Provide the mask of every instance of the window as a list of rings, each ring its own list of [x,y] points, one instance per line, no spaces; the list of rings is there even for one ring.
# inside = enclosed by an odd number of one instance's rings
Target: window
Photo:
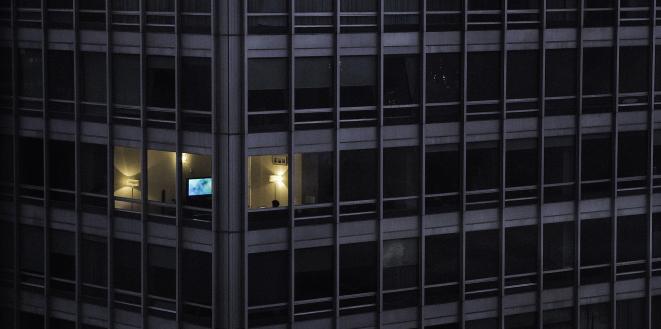
[[[114,288],[136,292],[141,292],[141,247],[139,242],[118,239],[114,239],[113,244],[113,270]]]
[[[148,192],[148,200],[163,203],[176,203],[176,156],[175,152],[152,150],[147,150],[148,184],[147,190]]]
[[[106,299],[105,288],[107,285],[107,251],[106,238],[98,236],[83,234],[81,242],[80,255],[82,259],[81,270],[82,283],[83,283],[82,293],[87,297],[97,299],[99,303],[105,303],[104,297]]]
[[[576,102],[574,98],[577,92],[577,54],[576,49],[571,49],[547,49],[545,57],[545,78],[545,88],[546,104],[545,115],[549,116],[558,115],[566,115],[576,113]]]
[[[498,188],[500,177],[500,172],[499,168],[500,158],[498,142],[476,142],[467,144],[466,167],[466,187],[469,191],[490,189],[494,189]]]
[[[14,70],[13,63],[11,59],[13,56],[12,48],[6,47],[0,47],[0,57],[5,58],[0,65],[0,95],[7,97],[12,95],[14,86],[13,87],[12,76]]]
[[[297,249],[294,256],[295,264],[295,300],[307,300],[332,296],[334,287],[333,254],[333,247],[317,247],[315,248]]]
[[[611,220],[607,218],[605,219],[590,219],[581,221],[581,251],[580,258],[582,267],[591,267],[581,269],[581,284],[588,284],[601,282],[605,282],[610,279],[610,273],[609,269],[611,260]]]
[[[611,136],[608,134],[595,134],[593,135],[584,135],[582,141],[582,164],[581,171],[583,183],[583,198],[605,197],[610,195],[609,181],[612,175],[612,157]]]
[[[505,329],[528,329],[537,327],[537,314],[533,312],[532,313],[528,313],[509,315],[505,316]]]
[[[18,161],[19,171],[19,183],[23,185],[38,186],[43,186],[43,174],[44,170],[43,155],[43,143],[42,139],[23,137],[19,137],[19,157]]]
[[[334,21],[333,14],[334,5],[332,0],[295,0],[295,29],[296,33],[329,33],[333,32]]]
[[[288,310],[287,305],[264,308],[250,309],[250,307],[266,305],[271,305],[279,303],[287,303],[289,292],[289,257],[287,251],[277,251],[273,252],[250,254],[248,256],[248,317],[249,327],[280,323],[286,323],[288,320]]]
[[[416,31],[419,29],[418,14],[418,9],[419,1],[415,0],[385,0],[383,5],[385,14],[384,19],[384,26],[385,32],[401,32]]]
[[[450,1],[442,0],[429,0],[427,3],[427,31],[433,32],[436,31],[454,31],[462,29],[462,19],[461,15],[462,1],[454,0]]]
[[[661,258],[661,215],[658,213],[654,213],[652,221],[652,258]]]
[[[580,328],[599,329],[606,329],[611,328],[611,316],[610,307],[609,303],[602,303],[598,304],[580,305]]]
[[[80,182],[82,192],[87,193],[101,194],[104,195],[107,193],[107,146],[102,144],[80,143],[80,175],[81,177]]]
[[[140,105],[140,63],[138,55],[126,54],[113,54],[112,74],[113,102],[117,104],[128,105],[132,105],[136,106]]]
[[[346,56],[341,58],[340,73],[340,106],[345,107],[372,106],[376,105],[377,90],[376,71],[377,73],[376,60],[375,56]]]
[[[43,315],[36,314],[20,311],[20,314],[18,322],[20,325],[20,329],[40,329],[44,328],[44,319]]]
[[[537,185],[538,177],[538,160],[537,141],[534,139],[527,139],[523,140],[508,140],[506,143],[506,187],[516,187]]]
[[[175,83],[174,58],[169,56],[147,56],[146,85],[146,104],[151,107],[170,108],[175,108]]]
[[[534,98],[538,97],[539,91],[539,52],[536,50],[520,50],[516,51],[509,51],[507,54],[507,98],[511,99]]]
[[[583,113],[599,113],[612,111],[612,103],[610,95],[613,88],[613,49],[609,47],[601,48],[585,48],[583,52],[583,94],[593,97],[584,97]]]
[[[617,319],[616,328],[623,329],[642,329],[647,327],[645,318],[646,310],[645,300],[641,298],[637,299],[617,300],[616,305],[616,312],[617,310],[616,321]]]
[[[340,20],[342,33],[353,32],[372,32],[376,31],[377,25],[377,17],[376,13],[378,10],[378,1],[374,0],[340,0],[340,7],[341,15]]]
[[[42,98],[42,54],[40,49],[19,49],[18,60],[18,86],[17,91],[19,96],[25,97]]]
[[[105,53],[89,52],[81,52],[80,56],[80,96],[83,101],[91,102],[104,103],[106,102],[106,63]]]
[[[146,0],[146,21],[147,31],[154,32],[172,32],[174,23],[174,0]]]
[[[376,291],[377,271],[377,250],[375,242],[360,243],[341,245],[339,262],[340,268],[340,295],[347,295],[371,292]]]
[[[126,210],[139,211],[140,204],[136,200],[140,200],[142,187],[141,178],[141,155],[139,149],[119,146],[115,146],[114,151],[114,195],[116,199],[115,204],[115,208]]]
[[[75,269],[76,267],[75,244],[75,236],[73,232],[51,229],[50,232],[50,241],[49,252],[50,250],[49,268],[51,276],[58,279],[63,279],[72,281],[76,279]],[[58,290],[65,287],[60,283],[55,283],[55,289]],[[70,291],[73,292],[74,288],[72,283],[70,287]]]
[[[500,52],[494,51],[485,51],[483,52],[469,52],[467,60],[468,61],[467,72],[467,97],[468,101],[496,100],[500,98],[501,88],[501,76],[500,78],[501,63]],[[489,3],[497,4],[497,1],[485,1]]]
[[[288,110],[289,106],[288,81],[288,66],[287,59],[283,58],[255,58],[249,59],[248,66],[248,112],[275,111],[279,111],[274,113],[255,115],[249,115],[249,131],[253,132],[286,130],[288,126],[289,120]]]
[[[420,167],[419,154],[417,147],[399,147],[397,148],[388,148],[384,149],[383,157],[384,165],[384,195],[386,198],[410,196],[419,194],[419,180],[420,182],[419,171]]]
[[[176,277],[176,270],[175,266],[176,260],[176,255],[175,248],[150,244],[148,247],[148,281],[149,287],[148,291],[150,295],[171,299],[175,299]]]
[[[2,220],[0,223],[0,273],[7,274],[7,275],[14,270],[14,262],[15,258],[14,256],[15,250],[14,245],[15,241],[14,230],[14,223]]]
[[[211,74],[210,59],[201,57],[182,57],[181,77],[182,81],[181,86],[181,105],[183,110],[207,111],[211,111]],[[187,0],[182,3],[188,3]]]
[[[510,227],[505,230],[505,248],[506,252],[505,263],[505,271],[506,275],[511,275],[532,273],[537,271],[537,251],[538,247],[537,234],[537,225],[530,226]]]
[[[545,138],[544,147],[545,145],[544,166],[545,202],[552,202],[573,200],[574,194],[573,183],[575,179],[575,155],[574,138],[567,136],[559,136],[557,137],[549,137]]]
[[[209,34],[211,29],[211,19],[210,15],[211,9],[211,4],[210,0],[190,0],[181,2],[182,9],[181,10],[181,28],[183,33],[190,33]]]
[[[74,70],[73,65],[73,51],[49,50],[47,54],[48,58],[48,93],[49,99],[66,100],[73,100],[74,87],[73,85],[74,79],[73,74]]]
[[[383,94],[385,106],[394,105],[415,104],[419,103],[419,56],[416,54],[412,55],[384,55],[384,89]]]
[[[543,239],[544,247],[544,271],[554,271],[559,274],[551,273],[544,275],[544,286],[550,288],[572,285],[573,279],[573,272],[566,272],[573,269],[574,265],[574,250],[575,244],[574,222],[563,222],[559,223],[554,223],[544,224],[544,235]],[[564,269],[564,274],[559,271]]]
[[[383,242],[383,286],[385,290],[399,289],[418,286],[418,242],[416,238],[408,238],[410,239],[387,240]]]
[[[181,158],[182,180],[181,185],[183,189],[182,193],[184,205],[193,207],[210,209],[213,192],[212,175],[212,164],[211,156],[198,154],[186,153],[182,153]],[[210,221],[211,217],[209,212],[205,211],[189,209],[185,209],[184,212],[192,211],[191,215],[193,219],[204,220]]]
[[[458,233],[428,236],[425,239],[425,252],[426,272],[425,277],[427,285],[434,284],[455,282],[459,281],[459,252],[460,246]]]
[[[346,150],[340,152],[340,201],[353,201],[371,199],[376,198],[376,192],[378,185],[378,181],[377,160],[377,151],[373,149],[367,149],[363,150]]]
[[[461,65],[461,55],[458,53],[434,53],[427,54],[426,77],[426,99],[428,103],[449,102],[459,101],[461,94],[461,73],[463,69]]]
[[[276,208],[280,206],[284,207],[288,206],[288,189],[289,185],[288,178],[288,159],[286,154],[280,155],[272,155],[250,156],[248,160],[248,170],[250,174],[248,183],[249,187],[249,208]]]
[[[334,159],[331,152],[321,152],[317,153],[309,153],[295,154],[294,158],[296,162],[295,168],[297,168],[295,177],[296,185],[294,200],[295,205],[306,204],[316,204],[333,202],[334,179],[333,162]]]
[[[562,309],[544,310],[542,318],[543,318],[543,329],[570,329],[574,327],[573,314],[573,308],[564,308]]]
[[[44,273],[44,243],[43,228],[41,227],[26,225],[19,225],[19,240],[20,246],[19,253],[20,271],[33,275],[35,274],[39,275]]]
[[[75,189],[74,183],[76,178],[75,167],[75,151],[73,142],[60,140],[48,139],[49,147],[49,169],[50,173],[49,178],[49,184],[52,189],[62,189],[72,191]],[[55,200],[58,201],[65,201],[63,200]]]
[[[205,326],[210,327],[211,323],[212,285],[212,257],[210,253],[188,249],[184,249],[182,257],[182,290],[184,306],[184,312],[183,316],[186,321]]]
[[[637,46],[635,47],[621,47],[619,57],[619,92],[622,93],[647,92],[648,90],[649,73],[648,64],[649,60],[648,58],[649,48],[646,46]]]
[[[622,216],[617,218],[617,263],[644,260],[646,257],[646,248],[647,224],[647,215],[635,215],[631,216]]]
[[[332,57],[298,57],[295,62],[295,105],[296,109],[327,108],[333,107],[334,103],[333,72],[334,74]],[[298,4],[303,1],[297,1]]]
[[[459,162],[459,153],[457,144],[448,144],[444,145],[430,145],[426,147],[425,164],[425,191],[428,196],[426,202],[426,213],[434,213],[446,211],[453,211],[457,209],[459,202],[458,198],[459,188],[459,182],[462,174]],[[446,195],[430,196],[438,194],[444,194]]]
[[[247,0],[248,22],[248,32],[252,34],[283,34],[288,32],[288,1],[284,0]]]
[[[648,157],[647,156],[648,139],[646,131],[630,131],[626,132],[620,132],[618,138],[618,177],[635,177],[646,176],[648,164],[647,161]]]
[[[483,230],[481,231],[470,231],[466,233],[466,255],[465,253],[466,263],[465,274],[467,280],[473,280],[498,276],[499,262],[499,255],[498,230]]]

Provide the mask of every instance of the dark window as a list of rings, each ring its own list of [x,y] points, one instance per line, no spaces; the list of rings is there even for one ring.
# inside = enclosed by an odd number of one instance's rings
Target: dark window
[[[599,303],[601,304],[596,304],[580,305],[580,328],[599,329],[611,329],[611,318],[610,303]]]
[[[99,286],[107,286],[107,251],[106,238],[92,235],[83,235],[82,243],[80,253],[82,260],[81,275],[82,273],[82,282]]]
[[[566,308],[562,309],[544,310],[543,313],[543,329],[569,329],[574,328],[573,312],[573,308]]]
[[[19,96],[41,98],[42,96],[42,55],[41,50],[33,49],[19,49],[18,60],[19,67],[18,70],[18,86],[17,91]]]
[[[507,56],[507,98],[511,99],[524,98],[534,98],[538,97],[539,91],[539,52],[536,50],[522,50],[520,51],[508,51]]]
[[[635,47],[621,47],[619,57],[619,93],[640,92],[648,92],[649,70],[648,58],[649,48],[646,46],[639,46]]]
[[[25,312],[21,311],[20,314],[19,321],[20,325],[20,329],[37,329],[44,328],[44,318],[42,315]]]
[[[466,252],[465,256],[466,260],[466,279],[471,280],[498,276],[499,262],[499,247],[498,230],[485,230],[481,231],[471,231],[466,233]]]
[[[446,145],[431,145],[426,147],[425,185],[427,194],[433,194],[455,192],[459,192],[459,181],[461,176],[461,172],[459,162],[459,156],[458,145],[454,144],[448,144]]]
[[[50,257],[49,261],[50,273],[53,277],[70,280],[75,280],[76,275],[75,274],[75,236],[73,232],[51,229],[50,244]]]
[[[527,140],[508,140],[506,144],[506,187],[528,186],[536,185],[538,180],[538,160],[537,141],[532,139]]]
[[[483,52],[468,52],[467,95],[468,101],[494,100],[500,98],[501,88],[501,79],[500,75],[501,67],[501,63],[500,52],[496,51],[488,51]],[[490,0],[486,3],[498,3]]]
[[[376,105],[377,90],[376,75],[377,70],[376,63],[376,58],[373,56],[347,56],[341,58],[340,71],[340,102],[342,107],[372,106]]]
[[[502,7],[501,2],[497,0],[496,1],[490,0],[468,0],[468,10],[474,11],[483,10],[500,10]]]
[[[295,105],[296,109],[322,108],[328,108],[334,106],[333,77],[333,67],[332,58],[328,57],[303,57],[296,59],[295,66]]]
[[[616,319],[617,321],[616,328],[621,329],[640,329],[647,328],[645,316],[646,312],[646,304],[644,299],[640,298],[639,299],[617,300],[616,304],[617,310]],[[656,311],[652,310],[653,314]]]
[[[475,190],[492,189],[497,188],[500,180],[500,171],[499,167],[500,159],[499,148],[497,142],[478,142],[468,144],[466,158],[466,188],[471,191]]]
[[[455,282],[459,281],[459,236],[456,234],[450,234],[429,236],[425,238],[425,252],[426,272],[425,277],[427,285],[432,284]]]
[[[652,257],[657,258],[661,257],[661,213],[654,213],[652,223]]]
[[[75,171],[75,151],[73,142],[49,139],[49,166],[50,174],[49,181],[51,188],[70,190],[76,189],[74,185],[76,176]]]
[[[20,270],[24,272],[40,274],[44,274],[44,243],[43,228],[29,225],[20,225],[20,238],[19,236],[20,247],[19,252]]]
[[[611,251],[611,224],[610,219],[606,218],[607,219],[595,219],[583,220],[581,223],[581,265],[585,266],[607,264],[611,261]]]
[[[206,34],[210,33],[210,23],[211,0],[190,0],[188,1],[183,1],[180,5],[182,6],[181,27],[183,33],[201,33]],[[201,14],[207,14],[205,15],[199,15]]]
[[[289,295],[289,257],[287,251],[276,251],[274,252],[251,254],[248,257],[248,305],[252,306],[257,305],[263,305],[286,302]]]
[[[141,288],[141,252],[140,243],[132,241],[116,239],[113,242],[113,275],[115,288],[137,292],[140,292]]]
[[[117,104],[128,105],[140,105],[140,60],[138,55],[120,54],[113,54],[113,61],[112,68],[113,72],[112,77],[112,88],[113,102]]]
[[[622,216],[617,218],[617,262],[625,262],[643,260],[646,258],[646,245],[647,225],[647,215],[636,215],[632,216]]]
[[[546,52],[546,71],[545,92],[547,97],[566,96],[575,95],[577,90],[577,57],[575,49],[548,49]]]
[[[107,146],[102,144],[80,143],[80,174],[81,178],[80,180],[82,192],[85,192],[99,194],[107,194]]]
[[[14,140],[14,136],[10,135],[4,135],[0,134],[0,149],[4,150],[5,154],[5,160],[0,163],[0,184],[9,184],[13,183],[14,179],[14,146],[13,144]],[[3,188],[9,188],[7,186]]]
[[[414,237],[409,239],[387,240],[383,242],[383,287],[385,290],[398,289],[417,286],[418,282],[418,241]]]
[[[156,245],[149,245],[148,252],[149,266],[148,270],[149,280],[149,293],[158,296],[173,299],[175,298],[176,278],[176,271],[175,267],[176,259],[176,252],[174,248]]]
[[[549,137],[545,139],[544,172],[544,179],[546,184],[550,184],[570,182],[574,181],[575,161],[575,156],[574,141],[573,137],[561,136],[563,137]]]
[[[618,139],[618,177],[624,177],[645,176],[646,174],[648,165],[647,160],[647,152],[648,142],[647,133],[644,131],[636,131],[634,132],[620,132]]]
[[[419,60],[418,55],[386,55],[384,58],[384,87],[383,94],[385,106],[392,105],[415,104],[419,102]]]
[[[521,314],[509,315],[505,316],[505,329],[530,329],[537,328],[537,318],[536,313],[525,313]]]
[[[552,223],[544,225],[544,270],[555,270],[571,268],[574,264],[574,222],[562,222],[560,223]]]
[[[499,320],[496,318],[487,318],[483,319],[467,321],[465,323],[465,329],[489,329],[498,328],[499,326]]]
[[[105,53],[91,52],[82,52],[80,59],[80,96],[82,101],[97,102],[106,102],[106,62]]]
[[[20,176],[19,184],[24,184],[36,186],[43,186],[43,143],[41,139],[24,137],[19,137],[19,161],[18,161]]]
[[[353,150],[341,151],[340,156],[340,201],[349,201],[371,199],[375,198],[378,180],[376,167],[377,161],[377,152],[373,149],[368,149],[364,150]]]
[[[286,33],[288,24],[287,14],[288,10],[288,1],[284,0],[249,0],[247,3],[247,11],[251,14],[248,20],[248,31],[252,34],[271,34]]]
[[[183,296],[185,301],[206,305],[211,305],[212,295],[212,257],[210,253],[187,249],[184,249],[182,259],[182,281],[183,285],[182,290]]]
[[[283,58],[260,58],[256,59],[250,59],[248,65],[248,111],[286,110],[289,106],[288,87],[288,69],[287,60]]]
[[[0,221],[0,269],[5,270],[14,270],[14,254],[15,250],[14,245],[15,240],[14,237],[14,224],[10,222],[4,221]]]
[[[340,295],[348,295],[368,292],[372,292],[376,290],[377,272],[377,250],[375,242],[366,242],[362,243],[350,244],[340,246],[340,256],[339,260],[340,268]]]
[[[4,58],[4,60],[0,62],[0,95],[11,96],[13,92],[12,71],[13,73],[12,49],[8,47],[0,47],[0,58]]]
[[[331,152],[320,152],[318,153],[304,153],[296,156],[296,158],[300,157],[300,167],[296,170],[301,176],[297,175],[297,181],[300,181],[300,192],[297,190],[295,204],[312,204],[333,202],[333,189],[334,183],[333,158]]]
[[[654,78],[654,87],[655,91],[661,91],[661,70],[657,68],[659,68],[661,64],[661,46],[656,45],[655,48],[655,54],[654,63],[655,67]]]
[[[69,51],[53,50],[48,50],[48,95],[50,99],[72,100],[74,91],[74,79],[73,75],[74,71],[73,66],[73,52]]]
[[[415,195],[419,194],[420,169],[419,160],[419,153],[417,147],[401,147],[397,148],[388,148],[384,149],[383,158],[384,166],[383,171],[384,197],[399,197]]]
[[[426,73],[426,101],[429,103],[454,101],[458,101],[461,96],[461,74],[462,70],[461,63],[461,55],[458,53],[434,53],[432,54],[427,54]]]
[[[211,111],[211,70],[209,58],[195,57],[182,57],[181,72],[182,79],[181,88],[181,105],[184,110]],[[186,4],[188,1],[184,1]]]
[[[505,267],[506,275],[520,274],[536,272],[537,268],[537,225],[530,226],[512,227],[506,229],[505,233],[506,255],[505,259],[506,261]]]
[[[49,321],[49,328],[54,329],[76,329],[75,322],[74,322],[66,320],[54,318],[50,318]]]
[[[333,262],[333,247],[317,247],[315,248],[297,249],[295,253],[295,296],[296,300],[304,300],[327,297],[333,294],[334,281]]]
[[[612,162],[611,157],[612,151],[610,134],[596,134],[594,135],[584,135],[582,141],[582,165],[581,169],[582,179],[585,181],[589,180],[610,179],[612,175]]]
[[[613,49],[609,47],[603,47],[599,48],[584,48],[583,65],[583,93],[586,95],[605,94],[609,94],[612,92],[613,76]]]
[[[146,102],[147,106],[166,108],[174,108],[175,104],[175,84],[174,61],[174,57],[164,56],[147,56],[146,85]]]

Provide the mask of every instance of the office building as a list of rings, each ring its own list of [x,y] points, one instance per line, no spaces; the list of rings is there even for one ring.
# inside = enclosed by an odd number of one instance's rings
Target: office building
[[[660,8],[653,0],[218,0],[9,0],[0,7],[0,236],[0,328],[245,328],[640,329],[661,328],[661,113],[661,49]]]

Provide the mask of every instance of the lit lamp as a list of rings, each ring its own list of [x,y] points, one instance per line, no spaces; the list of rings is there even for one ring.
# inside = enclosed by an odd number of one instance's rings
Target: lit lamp
[[[281,175],[275,174],[269,176],[269,182],[271,183],[275,183],[274,188],[274,199],[277,200],[277,189],[278,185],[283,185],[284,183],[284,177]]]
[[[130,187],[131,189],[131,199],[134,199],[134,188],[139,187],[140,181],[137,179],[127,179],[126,182],[126,186]],[[131,208],[133,208],[133,201],[131,204]]]

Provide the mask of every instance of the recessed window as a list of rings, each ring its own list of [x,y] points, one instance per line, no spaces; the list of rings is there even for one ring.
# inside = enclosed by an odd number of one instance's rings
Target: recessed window
[[[51,229],[50,234],[49,258],[50,274],[56,278],[70,280],[75,280],[76,276],[75,272],[76,265],[75,242],[75,235],[73,232]]]
[[[298,57],[295,63],[295,109],[328,108],[334,106],[333,75],[334,71],[331,57]]]
[[[506,187],[530,186],[537,185],[538,177],[538,158],[537,141],[534,139],[508,140],[506,143]]]
[[[143,182],[141,182],[141,155],[139,149],[119,146],[115,146],[114,151],[114,196],[117,198],[115,202],[115,208],[130,210],[139,211],[139,205],[135,202],[141,198],[141,191],[143,187]]]
[[[384,56],[384,89],[383,93],[384,101],[384,105],[394,105],[415,104],[419,103],[419,57],[416,53],[412,55],[388,55]]]
[[[376,63],[376,58],[373,56],[346,56],[341,58],[340,67],[340,106],[345,107],[376,106],[376,100],[377,92],[376,83],[377,85],[376,74],[377,70]]]
[[[175,299],[176,277],[176,271],[175,267],[176,259],[176,255],[175,248],[151,244],[148,248],[148,256],[149,294],[170,299]]]
[[[606,264],[610,263],[611,259],[610,247],[611,245],[611,221],[608,217],[604,219],[591,219],[581,221],[581,265],[585,266]]]
[[[146,104],[151,107],[170,108],[175,108],[175,84],[174,61],[174,57],[168,56],[148,56],[147,59],[146,82]]]
[[[414,287],[418,285],[418,240],[415,238],[409,238],[407,239],[389,240],[383,241],[383,288],[386,290],[400,289],[410,287]]]
[[[613,49],[609,47],[597,47],[593,48],[585,48],[583,51],[583,92],[585,95],[608,94],[612,93],[613,75]]]
[[[340,156],[340,201],[351,201],[373,199],[376,197],[376,193],[378,178],[378,171],[376,170],[377,158],[377,152],[373,149],[366,149],[362,150],[351,150],[341,151]]]
[[[510,275],[532,273],[537,271],[537,251],[538,247],[537,238],[537,225],[530,226],[510,227],[505,230],[505,248],[506,252],[505,261],[505,271],[506,275]]]
[[[296,172],[295,173],[296,188],[295,189],[294,202],[296,205],[305,204],[315,204],[333,202],[333,188],[334,184],[333,157],[331,152],[319,152],[317,153],[302,153],[294,155]]]
[[[20,271],[32,274],[44,274],[44,243],[43,228],[29,225],[19,225],[19,234],[20,250],[19,261]]]
[[[184,110],[211,111],[211,66],[209,58],[199,57],[181,57],[181,77],[182,81],[181,86],[181,105]],[[184,1],[186,4],[188,1]]]
[[[112,88],[113,102],[117,104],[140,106],[140,59],[138,55],[126,54],[113,54],[112,72]]]
[[[546,79],[545,84],[547,97],[566,96],[575,95],[577,90],[576,67],[577,67],[576,54],[576,49],[550,49],[546,51]]]
[[[539,52],[536,50],[520,50],[516,51],[509,51],[507,54],[507,98],[511,99],[534,98],[538,97],[539,91]],[[510,1],[508,5],[512,4]]]
[[[339,262],[340,266],[340,295],[348,295],[368,292],[372,292],[376,290],[377,270],[377,266],[376,262],[377,252],[376,244],[373,242],[360,243],[341,245]]]
[[[498,276],[499,260],[499,255],[498,230],[485,230],[481,231],[471,231],[466,233],[466,266],[465,271],[466,275],[466,279],[471,280]]]
[[[466,188],[471,191],[476,190],[493,189],[497,188],[500,180],[500,172],[499,168],[500,158],[498,143],[494,142],[477,142],[468,144],[466,164]]]
[[[332,296],[334,284],[333,275],[333,247],[317,247],[315,248],[297,249],[294,256],[295,262],[295,300],[307,300]]]
[[[396,148],[388,148],[384,149],[383,154],[384,167],[383,171],[384,197],[388,198],[393,197],[400,197],[416,195],[420,193],[419,189],[420,183],[420,156],[417,147],[400,147]]]
[[[35,186],[43,186],[43,173],[44,169],[43,156],[43,143],[42,139],[23,137],[19,137],[19,157],[18,162],[20,175],[19,180],[20,184]]]
[[[608,134],[595,134],[593,135],[584,135],[582,141],[582,166],[581,171],[583,181],[589,180],[610,179],[612,175],[612,157],[611,136]]]
[[[631,216],[622,216],[617,218],[617,263],[644,260],[646,257],[646,239],[644,238],[647,234],[647,215],[635,215]]]
[[[459,234],[432,235],[425,238],[425,252],[426,272],[425,277],[427,285],[432,284],[455,282],[459,281]]]
[[[114,239],[113,244],[113,268],[114,288],[136,292],[141,292],[141,247],[139,242],[118,239]]]
[[[106,62],[105,53],[95,52],[82,52],[80,55],[80,94],[81,100],[89,102],[95,102],[106,103]]]
[[[644,92],[648,92],[649,71],[648,64],[649,60],[648,58],[649,48],[646,46],[637,46],[635,47],[621,47],[619,57],[619,92],[623,93]]]
[[[18,86],[17,91],[19,96],[28,97],[41,98],[43,93],[42,87],[42,54],[40,49],[20,49],[18,59]]]
[[[461,96],[461,74],[462,70],[461,63],[461,55],[458,53],[435,53],[431,54],[427,54],[426,75],[426,99],[428,103],[458,101]]]
[[[249,193],[248,208],[275,208],[288,206],[288,193],[289,183],[288,179],[289,173],[288,158],[286,154],[273,155],[250,156],[248,160],[248,171],[250,174],[248,183]]]
[[[73,84],[74,80],[73,73],[74,72],[73,65],[73,51],[49,50],[48,53],[48,95],[50,99],[67,100],[73,100],[74,87]]]
[[[497,51],[486,51],[482,52],[468,52],[467,97],[468,101],[495,100],[500,98],[501,88],[501,79],[500,75],[501,67],[501,54]],[[490,4],[492,3],[497,5],[497,1],[488,0],[484,2]]]
[[[618,138],[618,177],[640,177],[646,175],[648,164],[648,136],[646,131],[632,131],[630,132],[620,132]]]

